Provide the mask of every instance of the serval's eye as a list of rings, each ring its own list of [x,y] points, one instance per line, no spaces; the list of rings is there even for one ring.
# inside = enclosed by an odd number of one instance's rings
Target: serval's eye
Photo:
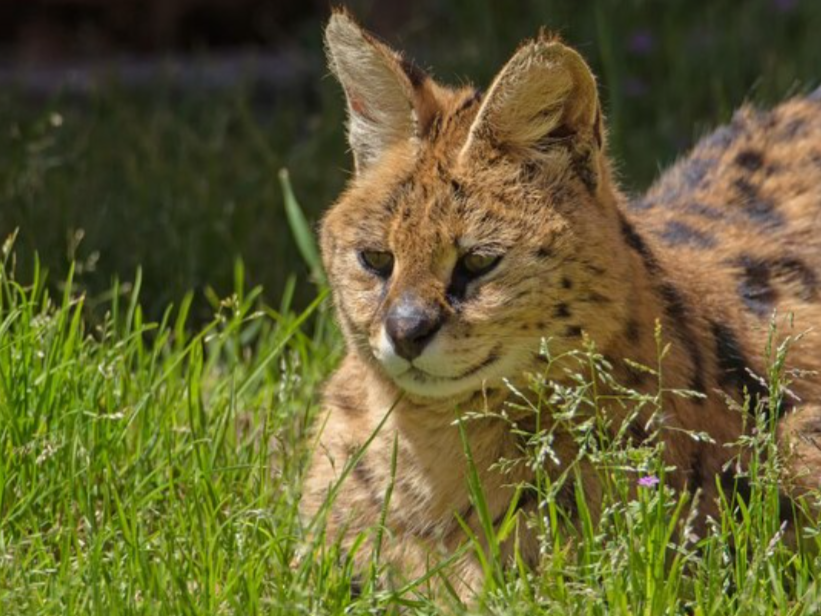
[[[496,267],[502,258],[500,255],[491,255],[475,253],[468,253],[462,257],[461,262],[462,266],[467,273],[473,277],[477,277],[486,274]]]
[[[371,250],[359,251],[359,259],[362,265],[368,270],[382,278],[389,278],[392,272],[394,263],[394,258],[391,252]]]

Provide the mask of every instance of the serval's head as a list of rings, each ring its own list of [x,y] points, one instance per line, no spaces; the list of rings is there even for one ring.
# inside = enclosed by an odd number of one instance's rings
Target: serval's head
[[[627,301],[625,285],[619,282],[620,243],[608,165],[603,155],[604,133],[595,80],[581,55],[544,33],[521,46],[483,94],[473,88],[450,89],[439,84],[399,54],[360,28],[346,12],[335,12],[324,32],[331,69],[342,85],[347,102],[349,139],[357,170],[343,195],[325,217],[321,232],[322,251],[348,347],[404,391],[416,397],[460,397],[535,368],[542,338],[558,353],[579,344],[584,330],[600,341],[611,336]]]

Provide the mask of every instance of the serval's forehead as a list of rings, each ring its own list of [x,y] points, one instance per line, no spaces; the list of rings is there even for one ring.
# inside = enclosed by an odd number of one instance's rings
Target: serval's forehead
[[[453,242],[459,234],[462,226],[461,219],[465,213],[466,204],[460,189],[460,182],[456,180],[445,162],[433,161],[430,165],[421,168],[405,183],[399,186],[393,196],[391,205],[392,211],[388,231],[391,243],[398,247],[408,244],[413,246],[424,240],[430,243]]]

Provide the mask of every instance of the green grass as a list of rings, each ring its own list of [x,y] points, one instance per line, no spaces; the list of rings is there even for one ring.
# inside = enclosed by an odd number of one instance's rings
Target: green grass
[[[187,324],[190,296],[156,323],[145,320],[139,302],[139,283],[128,293],[114,286],[99,325],[85,323],[83,295],[49,296],[39,267],[25,284],[13,277],[10,242],[5,244],[0,280],[0,613],[11,614],[392,614],[402,606],[414,613],[442,613],[424,592],[424,580],[391,589],[377,582],[385,566],[374,553],[371,568],[355,580],[350,557],[320,543],[323,519],[299,520],[300,483],[313,442],[309,429],[316,413],[318,387],[341,356],[340,339],[330,320],[323,290],[304,312],[294,313],[287,301],[276,310],[261,303],[259,289],[246,291],[242,266],[235,266],[236,290],[218,304],[214,319],[193,331]],[[646,368],[658,377],[659,393],[645,396],[613,384],[606,361],[590,346],[573,354],[575,365],[569,385],[549,387],[534,378],[534,391],[544,393],[536,403],[520,400],[523,409],[554,416],[557,424],[529,436],[520,460],[505,460],[502,464],[552,465],[551,430],[563,429],[575,435],[584,456],[562,461],[560,478],[537,472],[540,515],[528,519],[512,510],[496,529],[488,518],[484,537],[473,537],[464,549],[476,550],[485,566],[487,584],[468,606],[450,605],[447,611],[498,614],[814,614],[821,605],[819,539],[812,522],[801,545],[790,548],[781,538],[781,515],[777,483],[780,462],[764,408],[753,414],[758,430],[744,444],[759,460],[748,471],[752,492],[745,501],[726,493],[722,513],[707,537],[691,537],[690,495],[666,487],[658,443],[636,446],[619,431],[609,439],[614,407],[633,413],[643,406],[662,412],[664,345],[659,331],[659,366]],[[577,485],[578,527],[554,498],[563,482],[575,482],[583,459],[606,486],[601,519],[596,521]],[[521,523],[538,527],[543,556],[540,572],[501,559],[498,544]],[[772,404],[776,404],[789,382],[784,360],[789,344],[769,350]],[[484,511],[482,485],[470,463],[470,443],[465,441],[468,485],[478,512]],[[658,486],[635,487],[639,476],[659,476]],[[619,396],[599,396],[597,382],[615,387]],[[391,540],[375,527],[373,537]]]
[[[114,288],[102,324],[89,328],[82,319],[84,298],[67,293],[61,298],[49,298],[39,269],[25,287],[11,279],[6,268],[0,275],[0,611],[5,614],[124,613],[218,613],[225,608],[247,613],[315,602],[308,579],[321,572],[308,565],[303,571],[290,569],[301,535],[296,519],[298,480],[306,448],[305,433],[313,413],[316,388],[340,351],[320,297],[302,315],[258,306],[258,289],[246,294],[241,286],[220,304],[219,312],[209,325],[189,336],[186,320],[190,300],[167,312],[160,323],[144,322],[136,287],[130,294]],[[314,335],[305,335],[302,325],[310,318]],[[333,583],[323,578],[313,588]]]

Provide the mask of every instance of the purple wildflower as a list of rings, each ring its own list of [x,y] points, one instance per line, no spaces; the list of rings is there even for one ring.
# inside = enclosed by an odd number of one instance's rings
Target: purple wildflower
[[[625,95],[631,98],[639,98],[644,96],[648,93],[649,89],[646,83],[641,78],[630,76],[626,78],[623,88]]]
[[[639,486],[644,487],[651,488],[655,486],[660,483],[659,478],[653,475],[650,475],[639,478],[638,482],[637,482]]]
[[[773,4],[775,9],[780,12],[784,13],[791,12],[796,8],[798,4],[798,0],[773,0]]]
[[[649,31],[643,30],[638,30],[633,32],[628,41],[628,48],[631,53],[638,55],[646,55],[653,51],[655,44],[655,40],[653,36]]]

